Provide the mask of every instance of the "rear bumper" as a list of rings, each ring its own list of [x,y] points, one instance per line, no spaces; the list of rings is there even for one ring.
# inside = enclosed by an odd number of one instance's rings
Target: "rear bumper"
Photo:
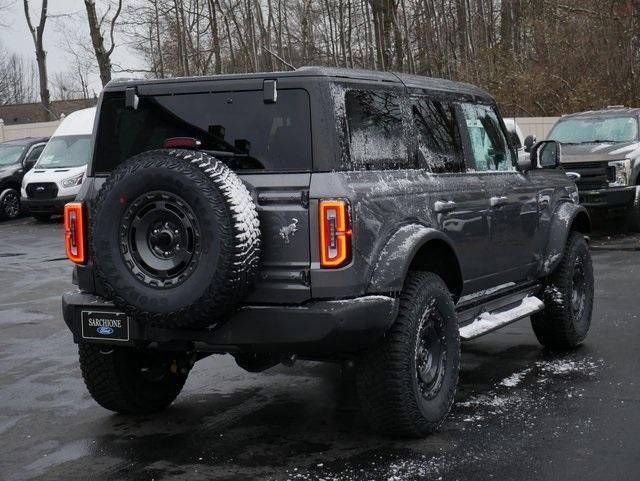
[[[580,203],[588,209],[623,209],[630,208],[634,203],[636,192],[636,186],[631,186],[627,187],[619,187],[597,190],[589,190],[579,191]]]
[[[74,201],[76,196],[72,195],[73,196],[58,197],[50,199],[35,199],[26,197],[22,197],[21,200],[22,205],[31,213],[61,214],[63,213],[65,204]]]
[[[129,317],[129,345],[146,345],[150,343],[157,343],[169,349],[192,349],[211,352],[260,352],[316,355],[321,356],[359,351],[376,342],[388,329],[395,320],[399,300],[384,296],[366,296],[354,299],[310,302],[299,306],[243,306],[222,325],[212,329],[191,330],[167,329],[142,325]],[[117,310],[112,303],[94,295],[76,291],[63,294],[62,304],[64,319],[76,342],[111,343],[105,340],[84,340],[81,334],[81,311],[86,310]],[[123,345],[122,340],[113,344]]]

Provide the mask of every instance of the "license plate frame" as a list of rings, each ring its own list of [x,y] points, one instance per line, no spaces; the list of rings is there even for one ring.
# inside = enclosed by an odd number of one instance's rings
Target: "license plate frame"
[[[121,342],[125,343],[130,341],[130,319],[125,313],[120,311],[100,310],[82,310],[80,322],[81,324],[81,335],[82,339],[112,342]]]

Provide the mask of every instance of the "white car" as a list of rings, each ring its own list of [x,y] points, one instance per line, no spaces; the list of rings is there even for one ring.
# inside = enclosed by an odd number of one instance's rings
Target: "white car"
[[[534,136],[529,136],[525,139],[519,126],[514,118],[505,118],[504,122],[508,132],[511,143],[516,150],[518,155],[518,159],[525,160],[529,158],[532,145],[535,143],[536,139]]]
[[[61,123],[47,144],[34,167],[23,178],[21,190],[21,202],[37,220],[46,221],[54,214],[62,214],[65,204],[74,200],[85,177],[87,164],[90,157],[91,140],[96,108],[88,108],[71,113]]]

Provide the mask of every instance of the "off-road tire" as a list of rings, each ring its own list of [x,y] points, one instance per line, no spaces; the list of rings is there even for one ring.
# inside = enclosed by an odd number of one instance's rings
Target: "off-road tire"
[[[20,199],[20,195],[18,191],[12,188],[8,188],[0,191],[0,219],[6,219],[8,220],[15,219],[20,216],[21,210]],[[17,207],[15,204],[17,198]]]
[[[544,346],[550,349],[571,349],[580,345],[586,337],[590,327],[593,306],[594,284],[592,263],[588,245],[584,237],[581,233],[573,231],[569,235],[561,262],[557,267],[545,280],[543,288],[543,296],[545,307],[542,311],[531,316],[531,321],[534,332],[539,342]],[[576,312],[572,297],[574,290],[574,275],[581,264],[583,271],[584,279],[585,305]]]
[[[360,356],[356,363],[356,374],[358,395],[363,414],[375,430],[387,435],[413,438],[422,437],[437,430],[448,414],[452,405],[458,382],[460,343],[457,319],[451,295],[442,279],[433,273],[423,272],[412,272],[407,276],[401,296],[398,317],[383,339],[375,346]],[[417,369],[418,335],[426,324],[437,318],[442,330],[444,351],[446,355],[442,365],[444,369],[432,397],[427,399],[422,395]]]
[[[147,414],[161,411],[171,404],[181,391],[189,373],[190,365],[186,359],[178,360],[179,353],[164,352],[154,353],[167,369],[152,379],[146,377],[140,372],[137,357],[143,352],[132,347],[104,346],[83,343],[79,344],[79,357],[82,374],[85,384],[94,400],[105,409],[124,414]]]
[[[51,214],[41,213],[32,213],[31,216],[35,219],[40,222],[49,222],[52,216]]]
[[[90,249],[99,283],[115,305],[143,324],[172,328],[202,328],[221,322],[248,292],[257,276],[261,245],[258,215],[251,196],[239,177],[220,161],[203,152],[187,150],[155,150],[136,155],[116,168],[101,188],[93,206],[90,227]],[[125,258],[127,247],[121,232],[131,208],[140,199],[154,192],[169,193],[191,212],[194,224],[198,225],[200,253],[189,262],[193,263],[186,280],[158,287],[152,277],[141,280]]]

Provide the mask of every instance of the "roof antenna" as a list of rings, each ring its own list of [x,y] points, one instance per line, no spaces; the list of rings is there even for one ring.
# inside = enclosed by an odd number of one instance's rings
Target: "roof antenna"
[[[277,59],[282,63],[287,66],[292,70],[296,70],[296,67],[294,66],[290,63],[286,61],[278,55],[266,47],[262,45],[263,50],[264,50],[273,56]]]

